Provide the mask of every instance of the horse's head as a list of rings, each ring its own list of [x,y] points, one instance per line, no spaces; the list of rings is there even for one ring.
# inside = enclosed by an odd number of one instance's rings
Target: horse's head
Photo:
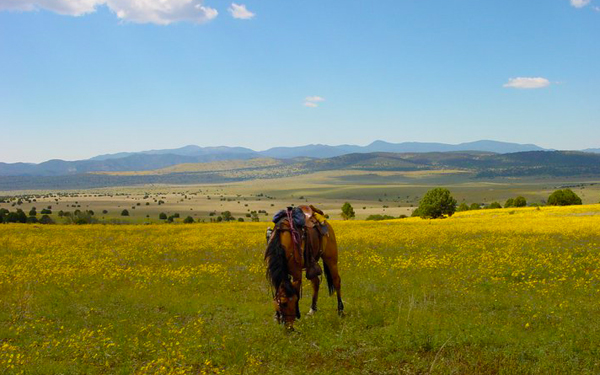
[[[299,297],[289,281],[286,281],[286,284],[282,284],[277,291],[275,297],[274,301],[276,313],[276,317],[279,323],[284,323],[289,328],[291,328],[296,318],[299,318]]]
[[[301,238],[294,240],[292,236],[294,235],[288,221],[284,219],[277,224],[274,231],[267,235],[268,239],[267,248],[265,252],[265,258],[267,265],[267,278],[273,288],[276,316],[279,322],[284,323],[290,328],[296,318],[300,318],[298,302],[299,300],[300,284],[294,284],[290,278],[292,273],[297,272],[302,268],[301,260],[296,264],[295,255],[299,247],[298,241],[302,240]],[[295,267],[295,269],[290,270],[290,267]]]

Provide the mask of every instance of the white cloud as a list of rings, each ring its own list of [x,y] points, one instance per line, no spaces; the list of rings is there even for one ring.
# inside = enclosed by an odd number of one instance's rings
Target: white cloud
[[[242,19],[246,20],[251,19],[255,16],[255,14],[247,9],[245,5],[242,4],[240,5],[233,3],[232,3],[228,10],[234,18],[238,19]]]
[[[591,1],[592,0],[570,0],[570,2],[573,7],[580,8],[587,6]]]
[[[217,10],[203,5],[203,0],[0,0],[0,10],[34,11],[43,9],[64,15],[77,16],[95,12],[97,7],[105,5],[122,20],[138,23],[152,23],[162,25],[183,21],[195,23],[203,23],[214,19],[218,14]]]
[[[305,98],[304,106],[314,108],[318,107],[319,104],[317,103],[323,102],[326,100],[322,97],[318,96],[309,96]]]
[[[546,87],[550,85],[550,81],[548,79],[540,77],[519,77],[515,78],[510,78],[508,82],[502,86],[506,88],[527,89],[535,89],[542,88]]]

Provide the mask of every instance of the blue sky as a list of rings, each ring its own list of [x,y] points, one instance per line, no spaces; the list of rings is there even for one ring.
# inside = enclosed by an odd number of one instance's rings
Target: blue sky
[[[37,162],[53,158],[72,160],[113,152],[179,147],[187,144],[244,146],[259,150],[275,146],[315,143],[363,145],[380,138],[391,142],[432,141],[452,143],[488,139],[537,144],[548,148],[569,149],[600,147],[600,0],[453,0],[305,1],[255,0],[234,3],[218,0],[0,0],[0,162]]]

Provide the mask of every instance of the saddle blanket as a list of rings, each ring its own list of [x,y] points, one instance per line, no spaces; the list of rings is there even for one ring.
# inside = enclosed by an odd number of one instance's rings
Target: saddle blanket
[[[295,228],[301,228],[305,226],[305,214],[301,209],[296,207],[292,211],[292,216],[294,223]],[[280,221],[287,218],[287,210],[281,210],[275,214],[272,221],[276,224]]]

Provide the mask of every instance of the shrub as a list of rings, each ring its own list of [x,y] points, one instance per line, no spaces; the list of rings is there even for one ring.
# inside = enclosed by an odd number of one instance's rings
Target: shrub
[[[222,220],[227,221],[234,221],[235,219],[232,215],[230,211],[225,211],[221,213]]]
[[[571,190],[569,189],[562,190],[558,190],[552,193],[548,199],[548,205],[557,206],[580,205],[582,205],[582,201],[580,197]]]
[[[162,220],[166,220],[167,218],[167,217],[166,213],[163,212],[159,214],[159,219]]]
[[[184,219],[183,223],[187,224],[194,223],[194,219],[190,216],[188,216]]]
[[[341,215],[344,220],[348,220],[353,218],[355,217],[355,213],[353,208],[349,202],[345,202],[341,209],[342,211]]]
[[[128,210],[124,209],[121,213],[121,216],[129,216],[129,214]]]
[[[501,204],[498,202],[492,202],[489,206],[490,209],[498,209],[502,208]]]
[[[373,221],[390,220],[395,219],[395,217],[388,215],[384,215],[374,214],[376,215],[371,215],[366,218],[367,221]]]
[[[527,204],[527,202],[525,198],[521,196],[519,196],[514,199],[514,207],[525,207]]]
[[[420,216],[420,212],[419,208],[417,208],[412,212],[411,217],[420,217],[421,215]]]
[[[506,208],[513,207],[514,207],[514,200],[513,198],[509,198],[505,203],[504,207]]]
[[[43,208],[45,209],[42,209],[40,213],[43,215],[53,214],[51,213],[53,212],[49,209]]]
[[[40,218],[39,223],[44,224],[54,224],[54,221],[48,215],[44,215]]]
[[[468,210],[470,209],[468,205],[464,202],[460,204],[457,208],[457,212],[469,211]]]
[[[419,204],[418,210],[420,218],[440,218],[446,215],[448,216],[452,216],[456,210],[457,201],[452,197],[450,191],[444,188],[436,188],[427,192]]]
[[[480,210],[481,208],[480,204],[478,203],[473,203],[471,204],[469,209],[472,210]]]

